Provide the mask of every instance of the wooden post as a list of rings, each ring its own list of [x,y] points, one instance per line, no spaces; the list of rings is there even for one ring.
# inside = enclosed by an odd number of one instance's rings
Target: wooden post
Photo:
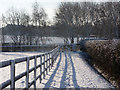
[[[51,53],[51,68],[52,70],[52,65],[53,55],[51,51]]]
[[[54,55],[52,51],[52,56],[51,65],[51,69],[53,66]]]
[[[42,56],[40,56],[40,65],[41,63],[40,70],[40,82],[41,84],[42,76]]]
[[[48,68],[48,54],[46,54],[46,74],[48,74],[47,70]]]
[[[56,50],[54,55],[55,55],[53,62],[53,64],[56,60],[57,52]]]
[[[27,71],[26,76],[26,89],[30,88],[29,87],[29,57],[27,57],[26,66],[26,73]]]
[[[22,44],[20,47],[20,52],[22,52]]]
[[[37,46],[37,52],[38,50],[38,44]]]
[[[50,52],[49,55],[49,72],[50,70],[50,62],[51,58],[50,60],[51,56],[50,58]]]
[[[34,72],[34,90],[36,90],[36,71],[37,59],[35,55],[34,64],[34,69],[35,67]]]
[[[45,78],[45,54],[44,57],[44,77],[42,78]]]
[[[15,90],[15,61],[13,60],[11,60],[11,90]]]

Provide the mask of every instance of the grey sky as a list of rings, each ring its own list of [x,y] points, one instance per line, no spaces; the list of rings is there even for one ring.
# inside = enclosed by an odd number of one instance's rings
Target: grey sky
[[[9,8],[13,6],[14,7],[18,9],[18,10],[21,9],[19,10],[23,9],[27,9],[25,10],[29,13],[31,13],[32,5],[35,1],[39,2],[41,6],[42,7],[43,7],[48,15],[48,17],[51,21],[52,19],[55,14],[55,8],[56,10],[60,2],[66,1],[65,2],[71,1],[72,2],[81,1],[79,2],[88,1],[94,1],[98,2],[103,1],[111,1],[111,0],[0,0],[0,10],[1,8],[0,13],[0,17],[1,15],[1,14],[6,12]],[[117,0],[113,0],[112,1],[116,1]]]
[[[56,9],[59,2],[54,2],[56,1],[52,2],[49,0],[44,1],[44,2],[40,0],[0,0],[0,6],[1,10],[0,11],[0,16],[3,12],[4,14],[10,7],[14,7],[18,9],[18,10],[21,9],[27,9],[25,10],[29,13],[31,13],[32,8],[32,4],[36,1],[40,3],[41,7],[43,7],[48,15],[48,18],[51,19],[52,19],[52,16],[53,18],[55,11],[55,7]]]

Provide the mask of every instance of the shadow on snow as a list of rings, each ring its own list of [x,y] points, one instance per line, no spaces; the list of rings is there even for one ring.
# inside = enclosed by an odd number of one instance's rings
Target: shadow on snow
[[[69,56],[72,67],[72,74],[73,72],[72,79],[73,83],[75,88],[80,88],[77,82],[75,69],[74,66],[71,55],[70,54],[69,52]]]
[[[66,52],[64,52],[65,56],[65,66],[62,78],[60,84],[60,88],[65,88],[66,86],[66,82],[65,84],[66,79],[67,67],[68,67],[67,58]]]
[[[56,73],[60,65],[62,55],[61,57],[61,52],[60,55],[59,62],[57,63],[57,67],[56,68],[52,74],[49,79],[45,85],[44,89],[45,88],[51,87],[50,86]]]

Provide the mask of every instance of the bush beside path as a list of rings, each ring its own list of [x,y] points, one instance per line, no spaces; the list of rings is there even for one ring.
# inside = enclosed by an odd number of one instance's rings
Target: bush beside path
[[[81,46],[85,46],[80,49],[88,53],[88,55],[92,58],[91,63],[103,74],[104,74],[105,77],[115,85],[115,86],[120,87],[120,40],[89,40],[85,41],[84,45]]]

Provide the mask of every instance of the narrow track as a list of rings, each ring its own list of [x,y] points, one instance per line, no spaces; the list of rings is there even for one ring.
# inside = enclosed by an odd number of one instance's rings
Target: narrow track
[[[97,73],[90,67],[82,57],[81,54],[76,53],[68,51],[64,51],[66,52],[61,52],[60,55],[56,61],[53,68],[52,69],[45,78],[42,82],[43,83],[39,83],[38,82],[37,87],[44,88],[113,88],[113,86]]]

